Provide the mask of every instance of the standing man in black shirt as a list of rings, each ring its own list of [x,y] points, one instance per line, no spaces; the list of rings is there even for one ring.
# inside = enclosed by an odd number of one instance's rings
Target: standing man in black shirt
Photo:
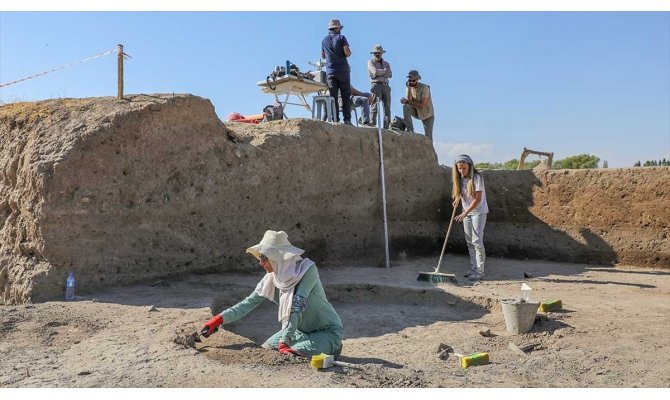
[[[344,100],[351,98],[350,67],[347,60],[351,53],[347,39],[340,33],[343,27],[339,20],[335,19],[330,21],[328,29],[329,31],[328,35],[323,39],[321,57],[326,59],[326,69],[327,83],[330,95],[336,100],[340,94]],[[351,105],[349,101],[344,101],[342,105],[342,109],[344,124],[351,125]],[[336,110],[335,121],[339,123],[339,106],[337,100],[335,103]]]

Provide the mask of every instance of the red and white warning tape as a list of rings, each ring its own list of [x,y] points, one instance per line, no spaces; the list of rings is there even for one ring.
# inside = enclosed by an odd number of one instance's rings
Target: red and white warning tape
[[[20,79],[6,83],[0,84],[0,87],[4,87],[27,80],[43,75],[60,70],[88,61],[113,53],[118,52],[118,49],[113,49],[84,59],[79,61],[75,62],[62,66],[30,76]]]

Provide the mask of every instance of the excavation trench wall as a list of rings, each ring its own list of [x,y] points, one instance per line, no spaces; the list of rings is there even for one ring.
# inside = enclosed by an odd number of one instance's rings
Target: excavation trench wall
[[[209,100],[189,95],[142,95],[120,101],[113,98],[65,99],[0,106],[0,294],[3,304],[60,298],[68,271],[76,273],[79,292],[188,272],[246,271],[257,267],[254,259],[243,251],[259,241],[266,229],[286,230],[291,241],[320,265],[384,265],[384,249],[377,131],[300,119],[277,121],[257,126],[220,122]],[[670,247],[668,237],[670,168],[581,171],[484,171],[490,210],[485,239],[488,255],[594,263],[624,262],[631,265],[670,267]],[[440,167],[431,142],[423,135],[384,131],[385,170],[391,257],[438,253],[450,217],[450,168]],[[462,226],[454,226],[449,250],[464,252]]]
[[[633,266],[670,268],[670,168],[666,167],[643,168],[572,170],[483,171],[490,211],[485,231],[485,247],[488,255],[518,258],[540,259],[572,263],[605,264],[620,263]],[[452,242],[454,251],[467,252],[460,225]]]
[[[61,296],[68,271],[74,271],[80,291],[150,279],[176,273],[245,270],[259,267],[243,250],[259,241],[267,229],[286,230],[291,241],[319,264],[343,260],[349,265],[383,265],[384,251],[378,143],[376,130],[332,125],[318,121],[294,119],[253,126],[221,123],[208,100],[188,95],[133,96],[124,101],[108,98],[61,100],[5,105],[0,110],[0,293],[5,303],[45,300]],[[444,169],[439,166],[430,142],[425,136],[385,131],[388,214],[394,219],[389,232],[396,253],[414,254],[432,250],[440,234],[441,206],[445,201]]]

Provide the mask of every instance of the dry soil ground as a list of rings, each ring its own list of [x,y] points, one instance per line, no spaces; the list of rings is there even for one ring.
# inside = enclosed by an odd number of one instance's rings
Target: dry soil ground
[[[489,259],[487,279],[478,285],[461,278],[467,262],[465,256],[447,256],[445,269],[458,273],[459,285],[433,285],[415,280],[419,271],[432,270],[437,258],[412,259],[396,263],[390,270],[375,268],[321,268],[321,275],[330,299],[341,316],[346,330],[342,360],[362,365],[359,369],[337,367],[322,371],[311,369],[306,361],[286,358],[256,345],[279,328],[274,305],[269,303],[199,345],[197,350],[183,348],[174,341],[198,328],[210,315],[210,306],[232,304],[250,292],[261,277],[260,268],[257,275],[196,275],[80,295],[75,302],[54,301],[28,305],[0,307],[0,387],[452,387],[669,387],[670,271],[499,259]],[[539,300],[562,299],[565,310],[543,314],[529,334],[508,335],[498,299],[516,297],[523,281],[533,287],[533,297]],[[490,352],[490,364],[462,370],[453,356],[443,361],[436,352],[442,342],[463,353],[482,351]],[[508,343],[536,345],[525,357],[508,349]],[[481,336],[479,330],[491,330],[492,336]],[[534,278],[522,279],[525,271]]]

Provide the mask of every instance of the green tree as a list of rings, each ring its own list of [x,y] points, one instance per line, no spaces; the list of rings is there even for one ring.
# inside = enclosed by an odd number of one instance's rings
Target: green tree
[[[475,168],[478,170],[487,170],[494,169],[493,166],[493,164],[489,162],[481,162],[475,164]]]
[[[481,162],[475,164],[475,168],[478,170],[489,170],[502,169],[502,164],[497,162]]]
[[[670,161],[664,158],[661,160],[649,160],[645,161],[642,165],[643,167],[656,166],[670,166]],[[638,161],[635,166],[639,166],[640,162]]]
[[[519,161],[516,159],[511,159],[513,160],[509,160],[503,163],[502,168],[506,170],[516,170],[518,167]]]
[[[608,162],[609,161],[605,160],[603,162],[602,168],[608,168]]]
[[[579,155],[572,156],[556,161],[553,166],[554,169],[590,169],[597,168],[600,160],[598,156],[587,154],[581,154]]]
[[[639,160],[632,166],[636,167],[640,167],[641,166],[641,162]]]

